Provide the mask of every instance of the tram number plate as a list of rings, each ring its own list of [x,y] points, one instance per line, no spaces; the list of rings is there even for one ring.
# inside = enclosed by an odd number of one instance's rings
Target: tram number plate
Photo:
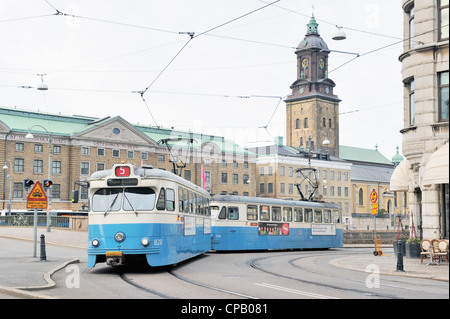
[[[159,238],[160,239],[154,239],[153,243],[155,247],[156,246],[162,246],[163,244],[163,239]]]

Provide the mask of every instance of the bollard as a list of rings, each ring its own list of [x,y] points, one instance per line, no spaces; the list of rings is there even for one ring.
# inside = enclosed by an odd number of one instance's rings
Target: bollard
[[[398,242],[397,257],[397,267],[396,271],[400,272],[404,272],[403,261],[403,248],[404,242],[403,242],[399,240]]]
[[[45,242],[45,238],[44,234],[41,234],[40,239],[41,239],[40,246],[40,259],[41,261],[45,261],[46,259],[46,255]]]

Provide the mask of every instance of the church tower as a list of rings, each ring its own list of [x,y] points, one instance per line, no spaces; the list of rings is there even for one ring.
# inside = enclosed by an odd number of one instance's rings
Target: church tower
[[[316,151],[320,149],[322,152],[328,151],[330,155],[339,157],[339,104],[340,100],[333,92],[335,84],[332,80],[328,78],[328,56],[330,51],[318,32],[318,25],[313,15],[307,26],[307,32],[304,39],[300,42],[295,53],[297,57],[297,80],[291,85],[292,93],[286,99],[286,113],[287,119],[286,126],[286,142],[288,146],[308,148],[308,140],[311,136],[311,148]],[[325,139],[330,141],[330,145],[322,145]]]

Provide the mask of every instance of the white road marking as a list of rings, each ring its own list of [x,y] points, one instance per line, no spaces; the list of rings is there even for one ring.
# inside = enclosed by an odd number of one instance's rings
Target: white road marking
[[[321,299],[339,299],[337,298],[314,293],[288,288],[282,287],[270,284],[264,283],[258,284],[260,283],[256,283],[254,284],[262,287],[269,288],[282,291],[300,295],[303,295],[309,297]]]

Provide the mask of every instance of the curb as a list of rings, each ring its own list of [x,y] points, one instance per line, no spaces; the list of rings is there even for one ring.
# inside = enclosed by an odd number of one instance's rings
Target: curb
[[[80,263],[79,259],[73,259],[68,261],[67,261],[44,274],[44,279],[47,283],[47,285],[40,286],[22,287],[8,287],[0,286],[0,292],[21,298],[36,299],[59,299],[54,297],[48,296],[33,292],[31,291],[40,290],[54,288],[57,284],[50,278],[54,273],[64,268],[69,264]]]

